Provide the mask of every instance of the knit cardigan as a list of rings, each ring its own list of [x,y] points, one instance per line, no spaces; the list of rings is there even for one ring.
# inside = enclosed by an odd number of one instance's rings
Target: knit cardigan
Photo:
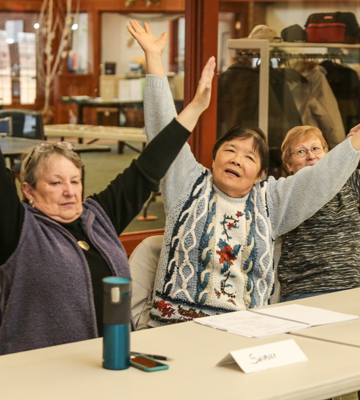
[[[311,216],[338,192],[356,167],[360,158],[360,153],[351,146],[350,140],[346,140],[314,166],[303,169],[293,176],[276,180],[272,176],[253,186],[249,194],[239,199],[230,197],[215,187],[211,172],[196,161],[188,145],[184,147],[162,181],[161,187],[167,219],[166,223],[164,243],[161,253],[155,282],[150,325],[157,326],[166,323],[180,322],[204,316],[266,305],[273,289],[274,280],[273,257],[273,244],[276,237],[292,229]],[[145,91],[145,110],[146,130],[149,140],[176,115],[171,93],[166,78],[148,74]]]
[[[0,280],[2,284],[2,295],[6,308],[0,331],[0,354],[5,354],[83,340],[97,337],[97,333],[90,272],[82,250],[78,245],[76,240],[68,231],[55,221],[25,204],[25,218],[19,244],[16,250],[4,265],[0,269]],[[98,203],[89,198],[83,204],[83,212],[80,219],[88,238],[104,258],[115,276],[131,277],[126,253],[109,218]]]

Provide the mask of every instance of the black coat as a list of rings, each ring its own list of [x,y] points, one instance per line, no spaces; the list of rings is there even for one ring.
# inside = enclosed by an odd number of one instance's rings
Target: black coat
[[[335,96],[337,101],[342,119],[344,124],[345,132],[349,132],[351,128],[360,122],[360,81],[357,72],[351,68],[341,64],[335,63],[331,61],[325,61],[320,64],[327,70],[326,77]]]
[[[222,136],[226,131],[234,126],[242,124],[249,124],[258,126],[259,100],[259,69],[246,66],[240,62],[236,62],[218,77],[218,103],[217,126],[217,137]],[[281,157],[280,148],[284,138],[289,129],[295,126],[302,125],[301,118],[295,104],[286,80],[288,75],[284,72],[270,68],[269,95],[268,143],[270,150],[270,166],[273,167],[281,166]],[[301,80],[301,75],[295,72]]]

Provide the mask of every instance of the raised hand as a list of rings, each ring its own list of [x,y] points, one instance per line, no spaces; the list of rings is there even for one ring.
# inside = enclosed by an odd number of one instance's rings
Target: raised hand
[[[212,81],[215,72],[215,57],[210,57],[205,66],[202,72],[201,76],[194,99],[184,109],[177,117],[177,121],[190,131],[193,130],[197,122],[203,111],[207,109],[209,105],[211,97]]]
[[[127,28],[130,33],[137,41],[144,51],[146,56],[153,54],[159,55],[161,56],[163,52],[165,47],[168,34],[164,33],[158,38],[152,34],[149,24],[146,21],[144,24],[145,30],[137,20],[129,20],[131,26],[127,26]]]
[[[354,148],[359,151],[360,149],[360,123],[352,128],[347,136],[347,138],[351,137],[351,143]]]
[[[351,137],[357,132],[360,130],[360,124],[359,124],[355,126],[350,130],[350,131],[346,138]]]
[[[210,102],[211,96],[212,82],[214,75],[215,65],[216,65],[214,56],[211,56],[203,69],[196,93],[192,102],[197,105],[204,110],[208,108]]]

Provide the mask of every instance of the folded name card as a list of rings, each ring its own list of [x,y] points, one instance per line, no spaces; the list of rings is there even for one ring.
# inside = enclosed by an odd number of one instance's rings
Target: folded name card
[[[254,372],[267,369],[309,360],[307,358],[297,344],[294,339],[290,339],[265,345],[257,346],[240,350],[232,351],[216,365],[220,366],[236,362],[245,373]]]

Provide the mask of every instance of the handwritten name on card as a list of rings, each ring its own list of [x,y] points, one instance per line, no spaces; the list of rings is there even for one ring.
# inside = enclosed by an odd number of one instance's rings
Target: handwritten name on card
[[[219,366],[228,364],[235,361],[245,373],[249,373],[290,364],[308,360],[307,358],[297,344],[294,339],[284,341],[233,351],[217,364]]]

